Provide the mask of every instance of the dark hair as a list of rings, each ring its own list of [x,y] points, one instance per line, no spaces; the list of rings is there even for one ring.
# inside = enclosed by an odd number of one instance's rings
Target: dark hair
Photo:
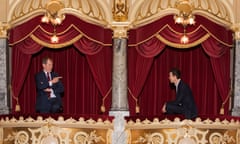
[[[42,64],[47,64],[47,62],[48,60],[53,61],[50,57],[44,57],[42,60]]]
[[[170,71],[172,74],[173,75],[177,77],[178,80],[181,76],[181,73],[179,69],[175,68],[172,68]]]

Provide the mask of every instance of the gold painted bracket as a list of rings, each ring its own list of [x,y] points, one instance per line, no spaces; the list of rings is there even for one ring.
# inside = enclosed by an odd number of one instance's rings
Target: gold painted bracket
[[[0,38],[7,38],[8,36],[8,31],[10,27],[10,25],[9,24],[4,22],[0,22]]]
[[[235,31],[234,32],[234,39],[236,40],[240,40],[240,23],[236,23],[238,24],[234,24],[231,26],[231,30]]]
[[[119,22],[123,22],[128,20],[128,12],[129,10],[128,5],[128,1],[126,0],[114,0],[113,3],[112,13],[113,15],[113,20]]]

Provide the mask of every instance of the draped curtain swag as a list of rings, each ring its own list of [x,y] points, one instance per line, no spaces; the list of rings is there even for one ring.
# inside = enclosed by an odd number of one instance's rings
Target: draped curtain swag
[[[162,18],[150,24],[129,31],[128,50],[128,77],[129,105],[131,115],[135,115],[137,108],[141,107],[140,114],[159,114],[163,100],[167,100],[163,94],[173,95],[175,93],[163,85],[167,85],[168,70],[173,66],[178,66],[182,70],[183,76],[192,88],[197,102],[199,111],[203,114],[207,112],[206,107],[212,106],[212,109],[211,114],[217,114],[217,110],[222,106],[228,112],[228,96],[230,80],[230,49],[232,46],[232,32],[217,24],[201,16],[196,15],[196,25],[185,28],[190,41],[188,44],[181,44],[180,39],[183,34],[183,26],[174,23],[173,16],[169,15]],[[81,84],[90,91],[95,89],[96,92],[85,101],[98,100],[98,90],[99,90],[102,102],[96,105],[103,106],[102,110],[106,109],[104,106],[106,102],[109,110],[110,101],[112,62],[112,51],[111,47],[112,39],[112,31],[108,29],[104,29],[100,27],[86,23],[71,15],[67,15],[62,24],[56,27],[56,31],[59,38],[59,44],[51,44],[50,39],[53,33],[53,26],[40,23],[41,16],[35,18],[28,22],[14,28],[10,31],[10,43],[13,49],[12,66],[12,90],[15,101],[12,102],[14,107],[17,103],[19,97],[32,97],[33,92],[29,94],[25,89],[32,83],[29,79],[29,70],[34,69],[34,73],[37,68],[32,68],[33,63],[40,65],[38,56],[51,55],[57,60],[56,69],[61,70],[57,65],[61,67],[61,60],[53,50],[63,48],[74,49],[70,51],[66,50],[67,55],[59,53],[59,56],[67,57],[69,62],[63,62],[69,67],[71,66],[70,62],[75,62],[79,59],[83,60],[81,68],[77,68],[78,65],[73,64],[83,76],[81,78],[89,85]],[[78,92],[74,93],[76,99],[72,99],[66,93],[68,104],[77,99]],[[84,78],[89,68],[95,81],[91,81],[91,74]],[[65,85],[71,85],[72,81],[64,80]],[[84,100],[89,96],[82,96],[78,101]],[[98,113],[97,107],[90,112]],[[76,80],[72,83],[78,84],[80,80]],[[70,55],[80,57],[75,59]],[[22,106],[28,104],[23,102]],[[62,71],[63,74],[69,71]],[[97,91],[94,85],[97,84]],[[208,87],[203,87],[209,83]],[[149,101],[149,105],[144,103]],[[79,70],[83,67],[84,71]],[[53,48],[48,50],[44,48]],[[162,91],[158,91],[159,87]],[[213,106],[211,102],[215,102]],[[195,83],[199,84],[196,87]],[[203,107],[198,106],[203,104]],[[71,110],[66,111],[71,113]],[[193,77],[196,75],[200,77]]]
[[[130,54],[128,55],[129,61],[128,67],[129,73],[129,92],[131,97],[129,101],[132,102],[131,98],[134,100],[131,105],[136,105],[137,108],[140,94],[143,90],[143,86],[146,84],[145,82],[149,75],[150,69],[153,63],[157,56],[163,52],[164,48],[168,46],[175,48],[187,49],[188,48],[193,48],[199,45],[203,48],[206,54],[210,57],[210,61],[214,75],[215,80],[220,97],[221,98],[222,106],[225,110],[226,114],[228,114],[228,103],[225,105],[226,102],[228,102],[230,88],[230,55],[229,51],[232,46],[232,31],[228,30],[221,26],[201,16],[196,16],[196,24],[193,26],[189,26],[185,29],[190,40],[188,44],[181,44],[180,39],[183,34],[183,27],[174,23],[173,16],[167,16],[159,20],[150,24],[129,32],[129,46],[134,47],[139,54],[134,56]],[[191,67],[186,70],[187,71],[191,70]],[[142,105],[143,109],[146,105]],[[171,68],[169,66],[168,70],[164,70],[167,71]],[[217,114],[216,111],[212,113]],[[176,55],[172,55],[173,58]],[[161,111],[161,108],[157,109]],[[135,63],[134,65],[130,63]],[[176,66],[177,64],[172,66]],[[178,61],[179,59],[175,60]]]
[[[53,26],[49,24],[45,24],[41,23],[41,16],[35,18],[30,21],[32,22],[27,22],[11,30],[10,37],[10,44],[13,48],[12,67],[12,92],[13,96],[16,101],[13,102],[13,106],[18,103],[18,99],[22,89],[28,73],[30,67],[31,60],[33,56],[41,51],[44,47],[51,48],[64,48],[73,45],[77,50],[85,55],[93,76],[96,83],[102,96],[102,105],[104,108],[104,101],[109,94],[111,89],[111,56],[109,59],[105,54],[99,53],[105,48],[111,46],[111,30],[101,28],[84,22],[71,15],[67,15],[66,18],[62,24],[56,27],[57,36],[59,37],[59,43],[55,44],[51,43],[50,39],[53,34]],[[49,56],[49,53],[45,54]],[[41,66],[41,63],[37,64]]]

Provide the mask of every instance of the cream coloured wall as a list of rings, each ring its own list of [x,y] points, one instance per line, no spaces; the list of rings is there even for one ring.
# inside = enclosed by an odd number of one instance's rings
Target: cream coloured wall
[[[10,1],[6,0],[0,0],[0,22],[7,22],[8,9],[9,3],[8,2]]]
[[[240,0],[234,0],[233,5],[233,12],[235,17],[235,21],[236,23],[240,23],[240,14],[239,10],[240,6]]]

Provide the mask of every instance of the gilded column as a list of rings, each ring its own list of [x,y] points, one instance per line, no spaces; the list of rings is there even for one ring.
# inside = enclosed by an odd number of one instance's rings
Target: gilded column
[[[9,114],[10,110],[10,98],[8,88],[8,56],[7,33],[8,25],[4,23],[0,22],[0,114]]]
[[[233,104],[232,115],[236,116],[240,116],[240,24],[239,26],[235,26],[234,30],[235,32],[235,44],[234,51],[233,70]]]

